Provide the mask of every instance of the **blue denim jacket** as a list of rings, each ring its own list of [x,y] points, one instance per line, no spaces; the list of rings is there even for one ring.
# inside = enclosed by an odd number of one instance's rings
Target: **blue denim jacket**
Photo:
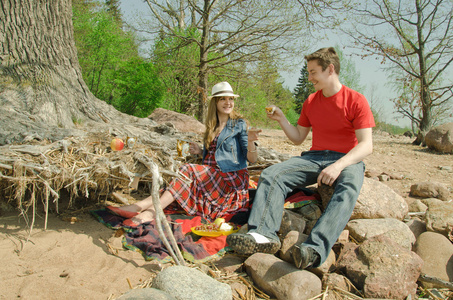
[[[216,146],[215,157],[217,164],[221,171],[225,173],[228,172],[238,171],[247,167],[247,149],[248,143],[247,126],[245,120],[241,119],[233,120],[229,118],[226,125],[219,135]],[[203,162],[207,154],[207,150],[204,146],[203,153]]]

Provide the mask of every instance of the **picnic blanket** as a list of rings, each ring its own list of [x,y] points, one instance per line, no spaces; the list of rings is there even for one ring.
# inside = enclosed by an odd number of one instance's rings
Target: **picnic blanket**
[[[229,249],[226,242],[226,236],[212,237],[200,237],[191,232],[191,228],[206,222],[199,216],[191,216],[176,214],[168,214],[166,216],[178,246],[184,258],[188,261],[196,263],[202,263],[221,256]],[[163,263],[169,262],[173,260],[169,252],[160,238],[155,221],[142,224],[135,228],[123,226],[122,221],[125,219],[111,213],[105,209],[90,211],[99,221],[108,227],[114,229],[124,228],[124,234],[122,243],[125,248],[141,253],[146,260],[157,260]],[[248,218],[248,211],[242,211],[235,214],[224,217],[227,222],[242,225],[246,223]]]
[[[191,232],[191,228],[207,222],[200,217],[184,215],[168,210],[164,210],[174,236],[180,250],[184,258],[188,261],[196,263],[202,263],[221,256],[226,252],[230,250],[226,242],[226,236],[212,237],[200,237]],[[168,262],[172,261],[171,256],[159,236],[156,225],[154,221],[142,224],[135,228],[131,228],[123,225],[124,218],[113,214],[109,210],[103,209],[90,211],[99,221],[108,227],[114,229],[124,228],[123,246],[128,249],[141,253],[146,260],[157,260],[161,262]],[[287,196],[284,207],[289,209],[294,208],[298,208],[311,203],[318,202],[320,198],[319,195],[307,189],[297,189]],[[226,221],[240,226],[247,223],[249,211],[240,211],[235,214],[229,215],[224,217]]]

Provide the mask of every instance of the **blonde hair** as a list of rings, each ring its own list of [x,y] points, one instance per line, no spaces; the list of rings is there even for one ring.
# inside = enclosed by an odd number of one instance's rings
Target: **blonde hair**
[[[217,111],[217,102],[223,97],[213,97],[210,101],[208,108],[205,124],[206,128],[203,141],[204,146],[205,146],[207,150],[214,139],[216,134],[215,132],[219,125],[219,121]],[[233,120],[237,120],[243,118],[240,114],[236,112],[235,107],[231,113],[230,112],[229,118]]]
[[[334,48],[333,47],[330,47],[326,48],[322,48],[311,54],[305,56],[306,61],[308,62],[312,60],[317,60],[318,64],[322,67],[322,71],[325,71],[327,67],[331,64],[334,66],[335,71],[339,76],[340,72],[340,62],[339,57]]]

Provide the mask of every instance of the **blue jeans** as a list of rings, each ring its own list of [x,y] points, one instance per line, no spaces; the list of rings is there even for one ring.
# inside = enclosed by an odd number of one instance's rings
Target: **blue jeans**
[[[286,161],[266,168],[261,175],[248,222],[249,232],[256,232],[274,240],[278,240],[277,232],[280,228],[282,219],[284,202],[287,195],[296,188],[302,188],[316,183],[318,176],[322,170],[342,157],[344,153],[325,150],[326,151],[311,151],[303,152],[301,156],[293,157]],[[335,188],[333,195],[322,215],[316,223],[304,245],[313,248],[320,256],[320,265],[324,262],[334,244],[349,220],[363,184],[365,167],[363,161],[346,167],[340,174],[334,184]]]

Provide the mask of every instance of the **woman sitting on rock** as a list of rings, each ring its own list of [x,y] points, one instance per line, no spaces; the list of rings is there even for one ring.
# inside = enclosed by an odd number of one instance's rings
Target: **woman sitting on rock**
[[[189,150],[191,154],[203,154],[202,165],[194,164],[185,164],[180,169],[181,173],[190,178],[192,182],[188,182],[179,178],[174,178],[159,199],[163,209],[175,201],[183,208],[188,215],[198,215],[211,222],[218,218],[235,212],[248,206],[249,202],[248,190],[249,186],[249,176],[247,168],[247,160],[252,163],[257,160],[257,150],[254,141],[258,139],[259,130],[247,132],[247,123],[234,109],[235,99],[240,96],[234,94],[230,84],[226,82],[222,82],[213,86],[206,121],[206,128],[203,141],[203,152],[197,143],[190,143]],[[145,199],[134,204],[121,207],[107,206],[109,210],[118,215],[129,218],[122,223],[127,226],[134,227],[153,220],[155,215],[152,197],[150,196]]]

